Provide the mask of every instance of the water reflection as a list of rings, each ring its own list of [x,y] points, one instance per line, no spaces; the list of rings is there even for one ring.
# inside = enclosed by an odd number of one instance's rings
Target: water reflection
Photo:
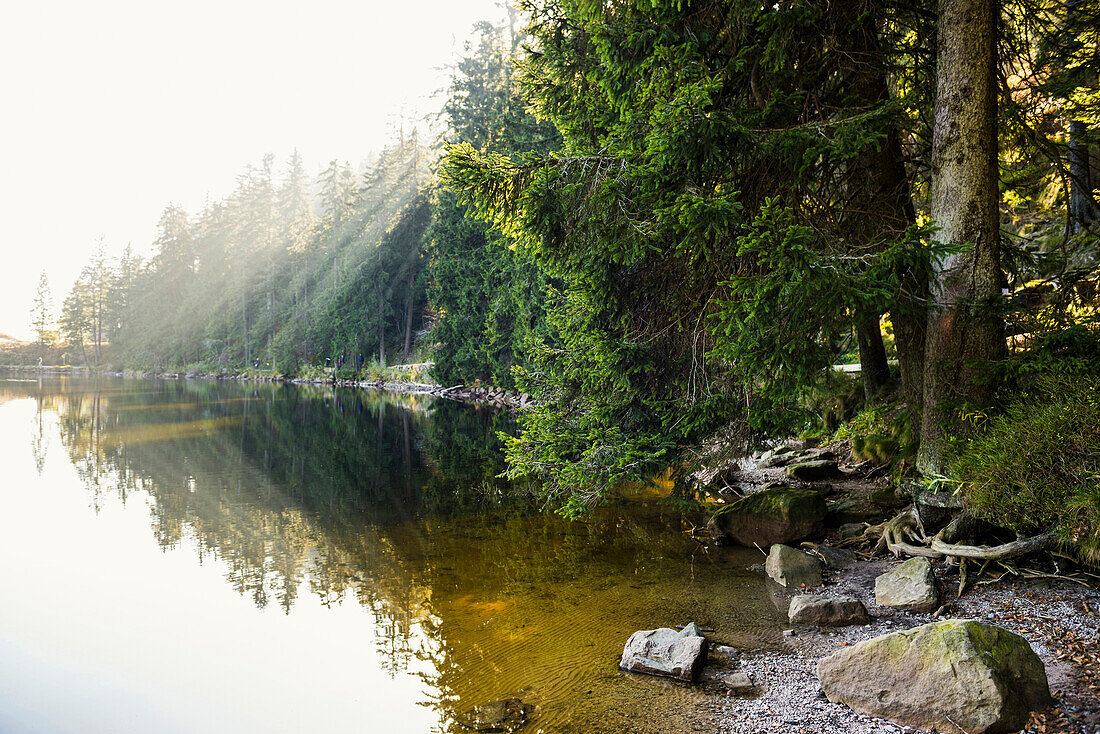
[[[373,643],[372,669],[394,681],[411,675],[423,684],[402,703],[427,706],[432,718],[406,716],[392,731],[457,731],[453,713],[486,701],[516,695],[538,705],[532,731],[689,731],[700,702],[691,691],[640,682],[615,670],[615,656],[633,629],[697,620],[728,641],[748,645],[771,644],[778,624],[760,580],[741,570],[754,558],[734,553],[712,558],[681,534],[680,519],[652,503],[609,508],[583,524],[538,514],[521,488],[503,488],[496,431],[511,429],[507,414],[422,397],[206,381],[46,380],[39,382],[0,382],[0,402],[32,397],[37,407],[30,437],[34,467],[42,474],[54,429],[95,510],[144,502],[159,548],[187,553],[222,570],[229,585],[259,612],[275,608],[290,619],[308,595],[311,609],[332,610],[322,623],[335,625],[348,608],[368,611]],[[363,719],[351,719],[335,729],[362,730]],[[674,721],[653,711],[683,713]]]

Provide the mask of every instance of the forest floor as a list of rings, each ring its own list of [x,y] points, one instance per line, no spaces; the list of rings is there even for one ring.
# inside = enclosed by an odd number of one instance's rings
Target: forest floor
[[[726,734],[747,734],[775,731],[809,734],[892,734],[914,730],[855,712],[846,706],[829,702],[821,691],[816,674],[816,662],[843,646],[935,621],[937,616],[877,606],[874,593],[875,578],[902,561],[887,555],[872,556],[871,548],[857,549],[859,559],[845,570],[824,570],[825,595],[855,597],[863,603],[873,619],[870,625],[838,628],[813,628],[788,625],[781,648],[757,652],[743,651],[741,667],[758,685],[754,696],[712,698],[704,707],[706,722],[695,728]],[[957,599],[958,568],[937,560],[933,565],[946,607],[936,612],[943,618],[976,619],[1008,629],[1024,637],[1044,662],[1055,704],[1051,709],[1034,714],[1025,732],[1048,734],[1065,732],[1100,734],[1100,577],[1084,577],[1089,586],[1065,578],[983,577]],[[869,478],[847,466],[844,476],[819,487],[832,496],[849,492],[864,492],[887,485],[886,478]],[[762,470],[750,465],[741,475],[752,485],[783,479],[781,470]],[[769,581],[779,613],[784,616],[792,593]],[[835,529],[825,540],[829,545],[837,541]]]

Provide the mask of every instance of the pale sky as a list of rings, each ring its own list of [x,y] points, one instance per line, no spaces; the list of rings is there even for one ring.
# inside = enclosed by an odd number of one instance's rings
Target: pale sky
[[[30,339],[29,312],[40,270],[45,269],[58,306],[101,235],[110,254],[118,254],[130,241],[138,251],[148,251],[161,210],[172,202],[195,214],[207,199],[224,198],[245,166],[273,152],[280,168],[296,147],[314,172],[335,158],[358,164],[383,147],[394,134],[400,119],[415,120],[441,104],[435,92],[444,87],[474,23],[485,18],[501,23],[507,14],[496,0],[309,0],[191,0],[187,2],[100,0],[33,1],[0,5],[0,248],[0,332]]]

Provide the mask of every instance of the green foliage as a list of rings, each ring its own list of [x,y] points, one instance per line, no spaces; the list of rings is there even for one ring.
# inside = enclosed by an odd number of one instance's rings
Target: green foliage
[[[549,281],[529,255],[505,236],[471,214],[453,191],[444,188],[435,192],[430,230],[429,296],[435,316],[430,338],[434,343],[435,377],[446,385],[481,381],[505,388],[515,388],[513,370],[526,364],[526,356],[537,343],[552,339],[543,313]],[[537,120],[527,111],[514,83],[512,59],[523,39],[505,36],[504,30],[482,22],[476,47],[467,47],[468,56],[460,62],[453,79],[450,98],[444,109],[451,128],[449,138],[482,152],[515,153],[548,150],[561,141],[553,126]]]
[[[1060,377],[1044,376],[1032,387],[1018,394],[1002,413],[991,420],[986,430],[963,446],[951,465],[952,475],[962,481],[961,490],[970,509],[984,519],[1023,534],[1058,528],[1066,541],[1078,545],[1095,556],[1100,545],[1100,376],[1080,374]]]
[[[521,83],[537,115],[552,120],[563,136],[562,148],[549,155],[514,155],[459,144],[449,148],[441,174],[474,210],[515,242],[554,282],[546,318],[560,342],[536,349],[518,384],[538,397],[539,407],[523,417],[523,434],[507,444],[511,475],[537,474],[569,511],[595,501],[622,481],[641,481],[685,457],[716,431],[738,425],[772,431],[804,416],[792,406],[797,395],[821,377],[853,312],[871,304],[879,314],[899,299],[899,278],[927,256],[916,230],[871,224],[856,181],[869,151],[884,144],[898,118],[898,109],[863,88],[865,78],[883,75],[872,53],[849,53],[866,21],[855,3],[837,13],[810,2],[772,8],[732,1],[691,7],[673,1],[604,6],[581,0],[527,2],[535,44],[523,61]]]

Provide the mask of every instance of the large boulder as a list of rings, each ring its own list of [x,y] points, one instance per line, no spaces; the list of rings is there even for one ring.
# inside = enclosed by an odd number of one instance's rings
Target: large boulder
[[[665,628],[635,632],[626,643],[620,663],[620,668],[627,671],[674,678],[689,682],[695,680],[706,663],[707,655],[707,642],[698,626],[691,622],[681,631]]]
[[[970,734],[989,734],[1018,731],[1026,724],[1030,712],[1050,705],[1051,698],[1044,666],[1025,639],[1006,630],[972,620],[947,620],[871,639],[819,660],[817,670],[823,691],[830,701],[843,703],[860,712],[889,719],[902,725],[942,731],[964,731]]]
[[[826,511],[825,502],[821,494],[813,490],[785,488],[767,490],[748,495],[722,508],[709,520],[708,529],[714,539],[733,541],[741,545],[766,547],[776,543],[786,543],[801,540],[822,532]]]
[[[758,460],[758,466],[761,468],[769,468],[783,466],[807,454],[805,452],[790,446],[780,446],[764,453]]]
[[[878,605],[930,613],[939,607],[939,596],[930,562],[925,557],[914,557],[903,563],[894,569],[876,578],[875,587],[875,598]]]
[[[864,605],[857,599],[849,597],[832,598],[814,595],[800,595],[793,598],[789,608],[788,616],[790,623],[821,627],[834,627],[869,624],[871,620]]]
[[[769,577],[784,587],[792,588],[818,586],[822,585],[821,564],[818,558],[782,544],[775,544],[770,549],[765,565],[765,569]]]

